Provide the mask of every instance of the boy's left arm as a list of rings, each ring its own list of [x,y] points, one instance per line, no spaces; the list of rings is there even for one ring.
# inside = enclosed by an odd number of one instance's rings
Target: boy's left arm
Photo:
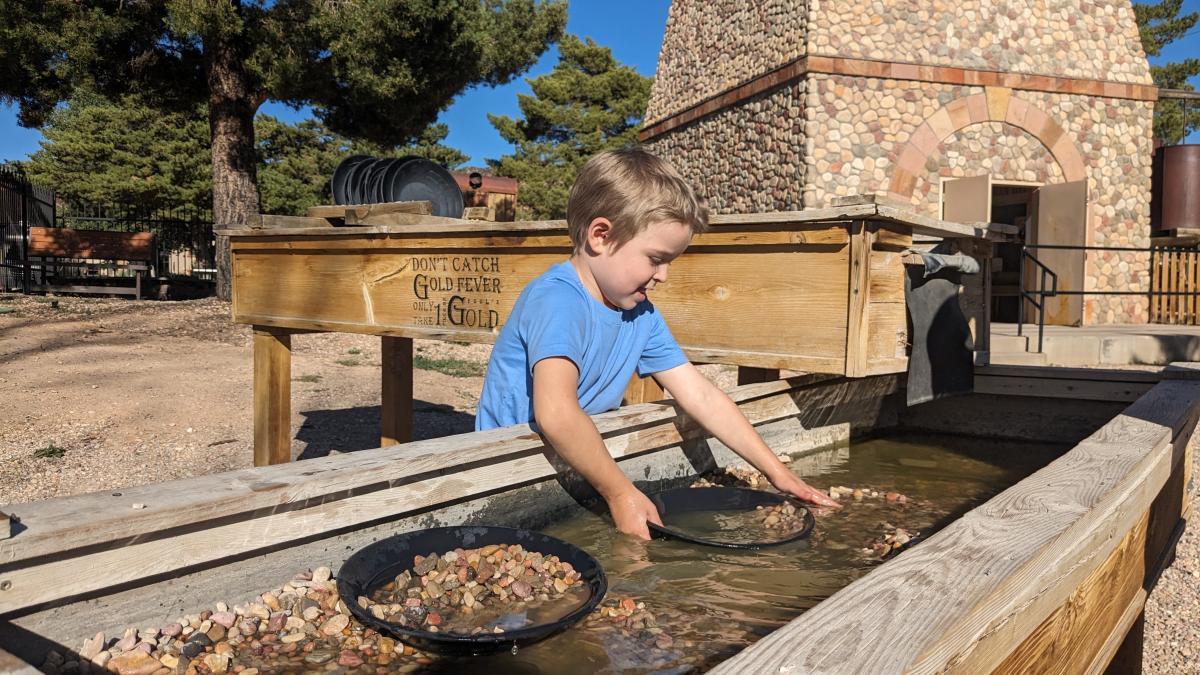
[[[823,506],[839,507],[838,503],[823,492],[808,485],[788,469],[768,446],[735,403],[709,380],[690,362],[652,375],[657,382],[671,393],[683,411],[692,417],[719,440],[764,474],[777,489],[808,502]]]

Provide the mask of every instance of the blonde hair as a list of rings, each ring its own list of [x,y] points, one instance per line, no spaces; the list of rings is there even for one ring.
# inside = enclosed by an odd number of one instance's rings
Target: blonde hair
[[[695,235],[708,229],[708,210],[703,200],[670,163],[640,148],[632,148],[603,152],[590,159],[580,171],[569,193],[567,209],[568,230],[576,252],[581,250],[586,239],[588,227],[595,218],[604,217],[612,223],[611,238],[619,247],[656,222],[679,222],[689,226]]]

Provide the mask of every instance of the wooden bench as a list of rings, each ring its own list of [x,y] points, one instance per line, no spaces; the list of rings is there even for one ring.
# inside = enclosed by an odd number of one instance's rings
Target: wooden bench
[[[33,265],[41,271],[41,284],[34,286],[35,290],[66,293],[129,295],[141,300],[143,289],[143,283],[151,278],[157,257],[154,234],[149,232],[123,232],[41,227],[30,227],[28,254]],[[63,270],[73,271],[64,275]]]

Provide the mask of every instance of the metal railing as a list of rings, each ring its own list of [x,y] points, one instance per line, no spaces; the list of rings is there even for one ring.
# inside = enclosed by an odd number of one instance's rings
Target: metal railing
[[[1037,353],[1043,352],[1045,323],[1045,303],[1047,298],[1059,296],[1129,296],[1144,297],[1151,300],[1155,298],[1187,296],[1200,301],[1200,289],[1166,291],[1155,288],[1155,274],[1149,273],[1149,290],[1063,290],[1058,288],[1058,275],[1034,255],[1030,250],[1062,250],[1087,252],[1098,251],[1148,254],[1151,260],[1148,271],[1153,273],[1153,258],[1163,247],[1115,247],[1111,246],[1024,244],[1021,251],[1022,264],[1018,276],[1019,300],[1020,304],[1017,314],[1017,336],[1023,336],[1024,314],[1024,302],[1028,301],[1037,311],[1038,341]],[[1031,261],[1039,272],[1037,288],[1026,290],[1025,285],[1025,260]],[[1050,288],[1046,283],[1048,277],[1051,281]]]

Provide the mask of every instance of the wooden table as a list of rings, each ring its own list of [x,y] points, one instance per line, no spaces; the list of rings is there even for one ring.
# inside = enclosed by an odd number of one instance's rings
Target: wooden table
[[[385,213],[347,218],[355,226],[321,226],[322,218],[265,216],[251,221],[260,227],[222,231],[231,238],[233,320],[254,326],[255,465],[290,461],[290,340],[293,333],[335,331],[379,335],[382,349],[382,446],[406,441],[412,436],[412,338],[491,343],[526,283],[572,253],[565,221],[470,222],[410,213]],[[708,233],[696,237],[685,253],[673,263],[669,282],[656,288],[653,300],[691,360],[747,367],[739,379],[743,383],[776,377],[779,369],[851,376],[904,372],[908,361],[902,254],[910,246],[913,232],[949,237],[985,239],[996,234],[988,226],[945,223],[888,205],[869,202],[808,211],[716,216]],[[626,395],[630,403],[662,397],[651,379],[635,380]]]

